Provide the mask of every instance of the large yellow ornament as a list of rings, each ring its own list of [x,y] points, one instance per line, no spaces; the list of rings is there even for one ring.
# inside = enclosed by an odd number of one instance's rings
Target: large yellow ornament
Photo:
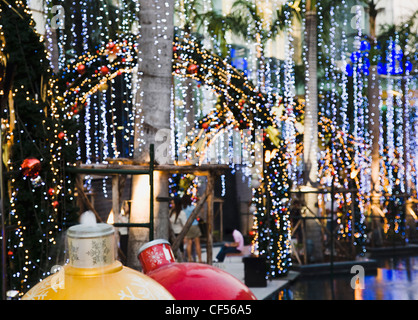
[[[23,296],[22,300],[118,300],[122,299],[129,300],[174,300],[173,296],[162,286],[154,280],[142,273],[122,265],[116,258],[114,230],[111,225],[101,223],[89,225],[79,224],[68,229],[67,238],[69,257],[69,264],[57,269],[58,271],[36,285]]]

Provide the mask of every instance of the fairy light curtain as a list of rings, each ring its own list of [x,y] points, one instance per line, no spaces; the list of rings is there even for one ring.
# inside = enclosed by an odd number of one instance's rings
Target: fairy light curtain
[[[300,136],[303,117],[303,105],[295,95],[295,68],[291,16],[285,11],[285,59],[282,64],[265,57],[262,77],[254,60],[258,50],[250,50],[247,73],[230,64],[228,59],[212,53],[205,48],[221,49],[220,39],[214,42],[203,40],[203,46],[194,38],[179,31],[173,47],[173,80],[171,122],[174,160],[196,160],[200,163],[211,163],[242,164],[244,173],[250,178],[253,194],[254,228],[256,235],[253,243],[255,252],[265,256],[270,266],[267,276],[274,277],[287,273],[290,264],[290,226],[288,212],[290,183],[297,180],[302,149]],[[127,2],[110,9],[110,3],[100,0],[99,4],[88,1],[79,3],[62,1],[75,20],[68,20],[72,36],[58,30],[59,46],[49,48],[52,54],[58,57],[60,77],[51,82],[50,89],[53,93],[52,114],[63,123],[74,119],[81,128],[75,135],[65,131],[59,138],[60,128],[53,128],[56,137],[51,145],[55,153],[51,164],[58,168],[60,156],[58,147],[64,138],[68,145],[78,145],[77,158],[86,163],[105,162],[107,158],[131,157],[133,153],[133,134],[141,106],[132,106],[133,96],[141,90],[134,76],[137,57],[136,36],[130,34],[139,6],[137,1],[132,2],[134,8],[127,9]],[[368,200],[364,196],[368,185],[369,149],[368,123],[364,90],[366,86],[367,48],[363,48],[361,28],[357,25],[354,54],[350,56],[347,35],[344,28],[350,16],[346,1],[328,6],[325,1],[319,1],[317,6],[319,18],[318,26],[320,50],[318,63],[324,72],[319,84],[321,117],[318,123],[322,148],[320,152],[321,185],[330,186],[330,173],[338,173],[337,186],[348,187],[353,182],[359,191],[355,200],[348,195],[337,195],[341,210],[338,223],[340,240],[354,235],[361,251],[365,243],[364,212]],[[395,175],[402,178],[402,167],[393,165],[398,152],[407,150],[401,139],[404,130],[381,136],[388,151],[389,185],[393,188],[396,183]],[[388,89],[387,110],[383,117],[389,126],[395,119],[399,124],[404,122],[396,106],[402,102]],[[393,47],[387,63],[392,66],[399,52],[393,52]],[[326,18],[331,22],[328,38],[324,38]],[[61,177],[54,197],[64,192]],[[185,177],[194,190],[198,184],[193,177]],[[398,82],[388,77],[388,88],[397,87]],[[359,211],[351,212],[348,208],[354,200]],[[173,177],[169,183],[178,184],[183,178]],[[415,81],[409,81],[407,87],[416,88]],[[210,10],[210,2],[205,0],[205,10]],[[116,29],[122,31],[123,37],[116,37]],[[411,144],[417,141],[416,135],[409,138]],[[354,226],[350,224],[352,215],[356,215]],[[117,22],[110,30],[109,20]],[[350,175],[358,171],[357,175],[350,179]],[[47,36],[52,36],[51,30],[47,30]],[[191,131],[182,130],[190,125]],[[48,7],[56,3],[47,2]]]
[[[6,236],[7,264],[8,275],[7,282],[9,288],[17,290],[22,294],[41,279],[50,274],[52,266],[63,260],[61,255],[62,231],[75,221],[77,209],[74,204],[74,180],[71,175],[65,174],[64,167],[66,163],[75,161],[76,149],[71,136],[75,130],[74,126],[68,125],[64,133],[59,117],[53,116],[54,111],[49,108],[52,103],[52,93],[48,85],[54,78],[41,37],[36,31],[30,12],[25,3],[18,1],[13,1],[7,5],[0,3],[0,20],[2,53],[8,56],[2,80],[2,93],[5,103],[1,111],[1,117],[6,122],[1,125],[6,125],[5,147],[2,151],[2,159],[8,173],[4,184],[7,189],[5,203],[9,214],[5,216],[6,224],[11,227]]]
[[[120,58],[135,39],[132,34],[136,29],[139,6],[139,1],[120,1],[116,3],[106,0],[74,2],[57,0],[45,2],[48,9],[58,5],[62,6],[65,13],[65,28],[51,30],[51,16],[47,16],[46,33],[48,40],[50,55],[58,60],[58,72],[66,80],[65,84],[72,93],[78,90],[84,90],[87,85],[90,90],[89,95],[80,101],[74,101],[70,95],[62,95],[63,100],[58,103],[72,106],[71,112],[77,119],[80,129],[77,135],[79,148],[77,152],[79,160],[85,163],[106,163],[109,158],[132,157],[134,141],[134,119],[136,115],[136,106],[132,105],[137,88],[133,86],[133,73],[122,70],[116,75],[111,76],[97,84],[94,78],[89,79],[91,70],[98,65],[102,67],[93,71],[97,74],[107,74],[114,65],[115,60],[120,63]],[[105,197],[107,196],[107,177],[103,177],[103,189]],[[91,178],[87,176],[85,182],[87,189],[91,189]],[[114,40],[124,38],[120,43],[114,43]],[[83,79],[87,82],[82,84]],[[57,46],[52,45],[57,42]]]
[[[185,103],[193,93],[194,102],[198,102],[201,88],[211,88],[217,98],[215,104],[205,112],[199,107],[199,116],[182,147],[179,143],[182,139],[176,131],[176,147],[182,155],[182,160],[195,161],[199,163],[224,163],[234,166],[234,158],[237,154],[233,143],[238,140],[243,147],[238,152],[241,161],[247,161],[247,174],[251,176],[251,185],[253,189],[254,217],[254,227],[256,234],[253,244],[254,252],[265,257],[269,266],[267,277],[276,277],[286,273],[290,264],[290,225],[288,215],[289,188],[290,184],[288,175],[295,173],[296,161],[286,160],[294,158],[296,149],[293,106],[296,104],[295,93],[292,34],[290,13],[287,17],[288,30],[286,32],[287,58],[284,64],[284,75],[280,84],[280,69],[271,70],[270,60],[265,59],[262,76],[259,70],[247,74],[254,74],[256,78],[247,78],[242,70],[237,70],[223,59],[207,51],[189,34],[185,34],[180,30],[176,38],[174,49],[174,62],[173,73],[178,80],[174,93],[174,102],[175,114],[180,116],[174,120],[188,125],[185,115],[190,111]],[[282,84],[285,98],[281,99],[276,93]],[[190,78],[195,80],[195,92],[190,90]],[[264,159],[265,152],[268,158],[267,164]],[[215,148],[221,152],[211,152]],[[179,178],[174,176],[172,181]]]
[[[13,287],[23,292],[50,274],[52,264],[62,263],[62,258],[56,254],[64,251],[59,233],[75,220],[74,180],[72,176],[65,173],[64,167],[80,160],[87,162],[100,162],[109,157],[128,156],[132,151],[132,95],[135,89],[132,85],[132,55],[134,38],[129,34],[118,44],[113,43],[112,39],[116,32],[110,29],[110,20],[114,21],[113,27],[123,31],[131,30],[133,18],[139,7],[121,11],[124,6],[110,8],[111,4],[102,0],[94,2],[47,1],[45,12],[50,12],[53,5],[62,5],[65,9],[65,24],[68,28],[52,30],[51,15],[46,15],[46,42],[48,51],[44,52],[42,37],[36,33],[30,12],[24,3],[17,1],[1,12],[2,32],[7,32],[7,36],[11,35],[9,18],[17,18],[18,29],[20,33],[7,41],[2,41],[2,50],[9,50],[13,45],[13,41],[17,41],[14,51],[14,57],[22,59],[18,65],[31,67],[20,73],[22,80],[15,77],[15,85],[22,81],[22,87],[14,91],[14,99],[10,99],[10,108],[1,112],[8,123],[7,142],[10,158],[4,157],[6,153],[1,152],[8,170],[19,175],[11,177],[8,184],[10,204],[10,225],[18,225],[15,231],[7,240],[11,276],[9,280]],[[15,113],[17,104],[14,109],[12,101],[18,102],[19,109],[25,108],[22,101],[26,101],[27,111]],[[31,53],[35,50],[31,56],[19,57],[15,52]],[[24,83],[24,75],[28,72],[32,83]],[[30,39],[31,44],[19,40],[19,36],[29,35],[24,40]],[[122,133],[116,135],[117,129]],[[44,120],[38,123],[44,115]]]
[[[318,56],[319,76],[318,80],[319,108],[320,113],[319,126],[320,149],[318,158],[320,171],[319,182],[321,186],[330,187],[334,181],[334,188],[351,189],[357,189],[357,193],[346,193],[336,194],[336,198],[332,199],[327,195],[318,199],[321,208],[331,201],[335,201],[337,228],[337,239],[343,243],[352,241],[356,248],[357,253],[364,254],[367,239],[365,214],[368,200],[365,196],[370,186],[370,172],[369,145],[366,92],[367,82],[367,76],[363,71],[366,58],[360,46],[363,35],[360,25],[361,17],[356,15],[353,19],[347,0],[336,3],[322,0],[317,2],[318,26]],[[355,32],[354,39],[347,36]],[[351,21],[355,21],[355,26],[350,25]],[[349,52],[353,48],[354,54]]]
[[[79,74],[83,74],[96,59],[104,59],[96,54],[96,51],[112,42],[118,32],[129,33],[136,11],[132,10],[124,11],[126,3],[122,2],[116,6],[105,0],[95,1],[69,2],[65,1],[47,1],[45,12],[49,12],[53,6],[60,5],[65,13],[65,19],[64,23],[67,28],[60,28],[51,30],[51,16],[47,16],[46,32],[49,46],[49,53],[58,60],[58,69],[62,74],[62,79],[67,76],[66,70],[77,63],[79,67]],[[110,84],[104,85],[97,94],[93,95],[87,103],[91,105],[84,117],[88,119],[95,119],[91,123],[96,132],[107,141],[109,133],[105,131],[108,123],[103,113],[104,105],[109,109],[115,106],[115,90],[107,90]],[[119,86],[122,93],[120,99],[126,99],[132,97],[126,87],[130,84],[122,78],[117,80],[122,83],[112,82]],[[98,138],[86,130],[85,134],[86,138],[93,145],[86,147],[93,151],[101,148],[97,146]],[[82,160],[95,162],[101,159],[94,153],[89,160],[90,154],[84,155]],[[72,78],[66,78],[68,87],[72,85],[76,75]],[[88,58],[87,65],[81,63],[79,57]],[[109,58],[109,62],[119,53],[115,51]],[[52,31],[56,32],[56,42],[52,37]],[[102,148],[103,154],[108,155],[107,150]],[[57,42],[57,47],[52,44]],[[129,13],[130,17],[125,17]],[[95,130],[94,126],[99,127]]]

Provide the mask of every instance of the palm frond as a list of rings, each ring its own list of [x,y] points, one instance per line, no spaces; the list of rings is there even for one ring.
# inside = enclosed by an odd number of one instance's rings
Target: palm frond
[[[258,13],[257,11],[257,7],[254,2],[246,0],[235,0],[233,4],[231,10],[237,10],[242,16],[249,15],[253,21],[257,23],[261,23],[262,18],[261,17]]]
[[[290,2],[292,3],[287,2],[278,8],[274,13],[274,19],[270,31],[271,36],[274,37],[285,30],[286,26],[284,22],[288,19],[292,20],[294,19],[299,22],[303,21],[302,20],[302,5],[301,1]]]

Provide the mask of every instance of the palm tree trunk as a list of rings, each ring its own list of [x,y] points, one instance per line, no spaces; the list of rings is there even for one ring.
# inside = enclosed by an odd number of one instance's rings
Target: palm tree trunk
[[[380,119],[379,98],[378,75],[376,66],[372,65],[370,68],[368,91],[368,98],[369,108],[368,106],[370,124],[369,129],[372,141],[371,159],[372,157],[371,166],[371,197],[372,229],[374,230],[372,238],[372,242],[373,246],[380,246],[383,240],[382,229],[380,219],[380,186],[380,148],[379,144],[380,136]]]
[[[140,13],[141,35],[138,43],[139,47],[138,73],[139,89],[135,98],[135,105],[142,109],[143,124],[139,117],[135,126],[135,151],[134,158],[145,162],[149,160],[149,144],[155,144],[155,159],[158,164],[166,164],[169,157],[168,150],[170,134],[170,116],[172,73],[172,47],[174,28],[173,16],[174,8],[174,1],[152,0],[142,0]],[[154,237],[168,239],[169,235],[168,203],[155,201],[157,197],[168,197],[168,175],[161,172],[155,172],[154,179],[154,202],[155,224]],[[130,222],[137,223],[149,222],[149,175],[137,175],[132,178],[132,203],[130,217]],[[128,256],[128,266],[139,270],[139,263],[137,257],[138,250],[149,238],[149,231],[144,228],[131,228],[129,233]],[[156,133],[165,132],[166,140],[162,142],[156,140]],[[141,137],[143,141],[143,146],[139,142]],[[159,152],[163,148],[167,152]]]
[[[142,108],[143,123],[143,127],[139,126],[135,128],[136,142],[134,158],[146,161],[148,161],[149,151],[149,145],[155,142],[155,136],[157,132],[162,129],[168,129],[170,122],[170,110],[172,75],[172,53],[173,31],[174,26],[173,17],[173,3],[161,0],[145,0],[141,2],[140,20],[141,24],[140,38],[138,43],[139,47],[138,73],[139,89],[139,93],[136,97],[136,104]],[[143,134],[144,145],[141,149],[137,141],[141,130]],[[167,159],[158,159],[156,153],[156,159],[160,164]],[[169,7],[165,7],[165,3],[169,4]]]
[[[305,185],[309,191],[314,191],[317,186],[318,170],[318,102],[317,75],[317,14],[314,7],[309,0],[306,5],[306,34],[307,56],[307,71],[306,100],[304,126],[304,175]],[[311,261],[323,261],[323,244],[320,224],[314,219],[308,219],[306,222],[306,239],[312,241],[313,247],[310,258]],[[305,198],[305,202],[309,212],[313,213],[316,217],[318,214],[318,197],[317,193],[306,193]]]
[[[371,199],[372,227],[375,232],[373,232],[372,244],[379,247],[382,243],[382,229],[380,219],[380,177],[380,148],[379,144],[380,140],[380,120],[379,97],[379,78],[376,65],[371,65],[369,72],[368,85],[368,98],[369,126],[369,130],[371,137],[372,150],[371,151],[372,160],[371,165]],[[370,14],[369,21],[371,44],[372,47],[376,45],[376,19],[377,11],[371,7],[375,5],[373,1],[369,5],[369,12]]]
[[[379,176],[380,168],[379,137],[380,139],[380,121],[379,98],[378,75],[376,66],[374,64],[370,67],[368,92],[369,112],[370,125],[369,128],[372,139],[372,149],[371,156],[372,154],[371,175],[371,184],[373,193],[379,193],[380,180]]]
[[[312,186],[317,186],[318,170],[318,161],[317,157],[318,147],[318,111],[317,66],[317,39],[316,12],[310,11],[306,13],[306,29],[307,37],[306,41],[307,45],[307,68],[308,78],[306,86],[306,100],[304,126],[304,156],[305,178],[305,184]]]

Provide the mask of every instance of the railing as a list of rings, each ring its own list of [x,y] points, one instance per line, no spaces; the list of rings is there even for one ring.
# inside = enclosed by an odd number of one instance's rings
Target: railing
[[[152,143],[150,146],[150,162],[148,170],[140,169],[129,169],[107,168],[89,168],[71,167],[67,167],[66,170],[68,172],[80,174],[110,175],[143,175],[147,174],[151,177],[149,179],[150,191],[150,217],[148,223],[114,223],[113,226],[116,227],[132,227],[149,228],[149,239],[150,241],[154,240],[154,182],[153,178],[155,163],[154,145]]]

